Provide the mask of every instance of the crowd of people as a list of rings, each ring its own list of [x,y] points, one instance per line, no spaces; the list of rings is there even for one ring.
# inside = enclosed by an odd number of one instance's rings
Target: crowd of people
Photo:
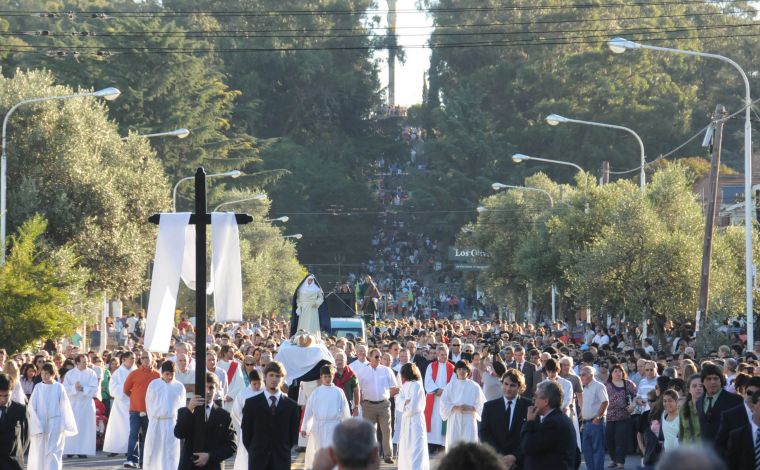
[[[131,347],[117,345],[101,354],[48,341],[45,348],[8,355],[0,349],[0,433],[16,420],[14,446],[0,445],[1,457],[23,462],[23,451],[28,447],[28,469],[61,468],[64,456],[86,458],[101,448],[109,454],[124,454],[126,468],[219,468],[221,462],[235,455],[235,469],[254,468],[289,468],[294,447],[306,449],[306,468],[319,468],[325,462],[339,462],[331,452],[338,425],[358,416],[373,425],[377,459],[405,469],[426,469],[433,455],[445,456],[460,444],[491,446],[498,456],[499,468],[576,468],[584,460],[587,469],[624,468],[627,456],[639,455],[641,468],[651,468],[692,443],[713,450],[729,469],[757,469],[756,449],[760,449],[760,341],[748,350],[740,344],[727,344],[699,357],[689,334],[670,328],[666,345],[657,345],[631,324],[608,328],[589,326],[579,338],[562,321],[551,325],[520,324],[497,320],[401,319],[370,326],[366,340],[321,336],[328,359],[308,381],[276,360],[292,343],[287,322],[275,320],[210,325],[207,336],[205,399],[195,391],[197,362],[187,332],[195,329],[185,317],[174,330],[169,354],[156,354],[143,350],[139,335]],[[206,408],[206,425],[214,428],[199,448],[194,411],[201,406]]]

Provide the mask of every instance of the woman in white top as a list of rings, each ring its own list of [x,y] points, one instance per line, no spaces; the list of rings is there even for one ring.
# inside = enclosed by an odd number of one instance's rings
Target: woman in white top
[[[442,419],[447,422],[446,443],[446,449],[450,449],[459,442],[478,442],[478,423],[481,419],[481,415],[485,401],[484,395],[480,387],[473,381],[469,379],[470,373],[469,361],[460,359],[455,366],[456,378],[451,380],[446,386],[441,396],[440,414]]]
[[[396,397],[396,406],[402,410],[401,432],[398,449],[398,470],[430,470],[429,459],[425,418],[423,413],[426,405],[426,396],[421,383],[421,376],[418,368],[413,362],[402,365],[400,372],[402,383],[401,391]]]
[[[666,451],[679,447],[678,435],[679,427],[678,399],[679,397],[677,392],[673,390],[666,390],[662,395],[662,403],[664,410],[661,421],[661,428],[664,439],[663,449]]]
[[[27,399],[20,382],[20,374],[18,364],[12,359],[7,361],[4,366],[3,372],[7,374],[11,380],[11,400],[25,406],[27,403]]]
[[[48,362],[42,366],[41,373],[42,381],[35,386],[27,408],[28,412],[30,443],[29,453],[28,470],[45,470],[62,469],[63,465],[62,460],[66,436],[75,436],[78,431],[68,396],[62,384],[55,380],[57,373],[53,364]]]

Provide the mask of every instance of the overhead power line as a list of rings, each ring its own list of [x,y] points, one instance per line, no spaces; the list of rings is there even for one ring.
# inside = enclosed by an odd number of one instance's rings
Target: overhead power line
[[[44,30],[19,32],[0,32],[0,36],[70,37],[88,38],[94,37],[103,38],[123,38],[146,39],[146,36],[174,36],[205,39],[224,38],[240,38],[244,39],[267,38],[278,38],[282,39],[295,38],[358,38],[363,39],[374,38],[379,36],[369,36],[366,32],[356,31],[362,34],[309,34],[295,33],[291,35],[275,34],[252,34],[244,31],[212,32],[207,33],[199,32],[165,32],[168,34],[135,32],[101,33],[86,31],[59,32]],[[639,34],[714,30],[730,28],[745,28],[760,27],[760,22],[731,24],[675,27],[646,27],[582,29],[549,30],[531,31],[463,31],[434,33],[395,34],[399,37],[434,37],[481,36],[505,36],[539,34],[559,34],[604,32],[610,35],[626,33]]]
[[[351,10],[327,9],[299,10],[232,11],[204,10],[167,11],[163,10],[133,11],[79,11],[57,12],[43,12],[32,10],[10,10],[0,11],[1,16],[23,16],[62,17],[75,18],[80,16],[97,18],[110,17],[179,17],[199,15],[248,17],[283,16],[311,16],[380,14],[389,12],[385,9],[371,10]],[[432,14],[447,13],[492,12],[505,11],[569,11],[581,9],[634,7],[642,8],[656,6],[680,6],[713,4],[717,7],[742,1],[740,0],[711,1],[707,0],[660,0],[623,3],[585,3],[554,5],[505,5],[490,7],[444,7],[421,9],[398,9],[394,11],[398,14],[411,14],[428,13]]]
[[[40,50],[68,52],[91,53],[98,55],[133,54],[171,54],[218,53],[323,51],[356,50],[360,51],[393,49],[446,48],[495,47],[517,47],[571,45],[600,45],[606,42],[608,38],[601,38],[598,34],[589,36],[575,36],[527,39],[519,38],[501,41],[447,42],[432,42],[427,44],[401,45],[389,45],[385,44],[375,45],[370,44],[353,46],[297,46],[263,47],[220,48],[206,47],[132,47],[118,46],[114,47],[81,45],[22,45],[0,46],[0,51],[15,52],[34,52]],[[659,42],[683,39],[713,39],[747,37],[759,37],[760,33],[737,33],[735,34],[698,35],[658,37],[631,37],[639,41]],[[639,36],[635,33],[631,36]]]

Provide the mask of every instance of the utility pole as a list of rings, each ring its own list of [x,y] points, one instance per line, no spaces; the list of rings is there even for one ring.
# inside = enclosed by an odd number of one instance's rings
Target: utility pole
[[[397,50],[391,46],[388,51],[388,104],[389,108],[395,107],[395,62]],[[391,38],[393,38],[393,44],[395,45],[397,40],[396,35],[397,16],[396,11],[396,6],[397,0],[387,0],[388,8],[387,20],[388,22],[388,33]]]
[[[699,297],[699,306],[696,315],[695,330],[699,331],[701,323],[706,318],[709,300],[710,265],[712,252],[712,242],[719,189],[719,176],[723,129],[726,110],[724,106],[719,104],[716,108],[713,117],[713,132],[711,166],[708,181],[709,185],[703,246],[703,251]]]
[[[606,185],[609,184],[610,166],[609,161],[603,161],[602,164],[602,185]]]

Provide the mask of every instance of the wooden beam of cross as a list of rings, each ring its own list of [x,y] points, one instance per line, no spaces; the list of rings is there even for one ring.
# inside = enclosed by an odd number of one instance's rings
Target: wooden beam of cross
[[[205,398],[206,384],[206,340],[207,318],[207,302],[206,291],[207,277],[206,273],[207,269],[206,249],[207,243],[207,234],[206,227],[211,225],[211,214],[206,212],[206,173],[203,167],[199,167],[195,174],[195,211],[190,217],[189,223],[195,226],[196,235],[195,252],[196,264],[195,268],[196,280],[195,300],[196,320],[196,340],[195,394]],[[252,215],[244,214],[235,214],[238,225],[247,224],[253,221]],[[201,422],[205,421],[205,413],[203,407],[196,407],[196,415],[200,415]],[[154,214],[147,219],[152,223],[159,224],[160,220],[160,214]]]

